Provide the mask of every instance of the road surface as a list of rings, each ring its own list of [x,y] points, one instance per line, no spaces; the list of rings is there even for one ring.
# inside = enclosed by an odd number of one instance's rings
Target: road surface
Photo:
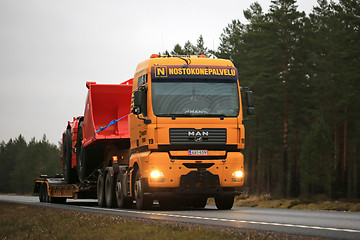
[[[143,211],[132,209],[111,209],[98,207],[96,200],[68,200],[67,204],[58,204],[40,203],[38,197],[24,196],[16,196],[0,195],[0,201],[13,202],[53,208],[94,213],[98,213],[141,218],[145,218],[165,221],[180,222],[210,225],[221,227],[226,227],[255,230],[268,231],[305,236],[310,236],[339,239],[360,239],[360,213],[329,211],[294,210],[278,209],[235,207],[231,210],[218,210],[213,206],[208,206],[204,209],[198,210],[189,209],[183,210],[166,211],[154,208],[154,210],[148,211]]]

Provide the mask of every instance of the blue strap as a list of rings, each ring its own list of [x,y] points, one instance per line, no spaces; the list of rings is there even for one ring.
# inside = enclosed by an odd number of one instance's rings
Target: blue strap
[[[118,119],[113,120],[107,125],[100,127],[100,129],[94,132],[97,133],[100,131],[102,131],[106,129],[110,126],[114,124],[119,121],[120,121],[124,118],[128,116],[129,114],[126,115]]]

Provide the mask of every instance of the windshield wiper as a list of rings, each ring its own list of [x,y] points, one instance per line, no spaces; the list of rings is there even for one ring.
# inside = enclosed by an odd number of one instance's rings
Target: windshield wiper
[[[224,114],[198,114],[193,116],[200,117],[220,117],[218,118],[223,119],[228,116]]]
[[[159,113],[161,114],[157,114],[157,116],[166,117],[173,117],[171,118],[180,117],[192,117],[195,115],[186,113],[180,114],[165,114]]]
[[[225,119],[223,118],[228,117],[227,115],[223,114],[196,114],[184,113],[182,114],[159,114],[156,116],[167,117],[172,117],[174,119],[177,117],[219,117],[221,119]]]

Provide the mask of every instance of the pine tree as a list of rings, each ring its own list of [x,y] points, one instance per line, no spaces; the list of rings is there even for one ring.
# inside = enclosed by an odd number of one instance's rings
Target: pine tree
[[[2,167],[0,169],[0,192],[25,193],[31,193],[33,185],[34,178],[42,174],[54,175],[61,172],[59,161],[60,155],[60,150],[56,145],[50,144],[45,135],[41,141],[36,141],[34,137],[28,144],[22,135],[21,135],[14,140],[10,139],[8,143],[2,142],[0,145],[0,163]]]
[[[206,47],[205,46],[204,42],[203,37],[201,34],[199,38],[197,41],[196,49],[196,53],[194,54],[199,55],[204,55],[208,57],[210,57],[210,54],[208,48]]]
[[[359,96],[359,84],[357,79],[359,79],[359,42],[359,0],[342,1],[338,4],[324,0],[319,0],[318,5],[310,16],[312,28],[312,52],[313,71],[311,75],[312,84],[322,94],[318,94],[319,106],[318,114],[330,123],[329,128],[332,132],[333,158],[328,160],[332,162],[334,179],[332,187],[333,197],[339,197],[350,196],[353,189],[359,181],[355,176],[359,173],[357,170],[357,151],[352,151],[351,142],[358,138],[354,136],[360,134],[353,126],[358,124],[358,111],[359,101],[357,96]]]
[[[244,31],[244,25],[238,20],[234,20],[225,28],[224,28],[223,32],[220,37],[220,45],[217,51],[213,53],[216,57],[221,58],[228,59],[232,60],[235,66],[239,66],[240,62],[239,58],[240,53],[240,49],[242,45],[242,41],[241,36],[243,35]]]
[[[185,49],[184,51],[183,48],[179,45],[181,44],[177,44],[173,47],[175,48],[171,51],[171,55],[186,55]]]
[[[295,121],[294,117],[299,115],[297,112],[302,110],[295,107],[302,101],[304,91],[305,73],[301,66],[304,64],[304,59],[300,57],[299,51],[303,51],[302,46],[303,27],[304,23],[305,13],[297,11],[296,0],[273,0],[268,16],[276,36],[273,40],[274,48],[277,57],[273,63],[277,69],[276,79],[281,83],[279,97],[282,102],[281,111],[283,127],[282,128],[283,139],[282,174],[282,190],[283,196],[288,196],[290,188],[293,190],[292,195],[296,196],[299,192],[298,153],[297,144],[292,144],[291,139],[295,142],[299,142],[297,130],[299,121]],[[293,174],[289,174],[289,167],[293,167]],[[290,176],[291,186],[289,188],[288,180]],[[301,91],[299,95],[299,90]]]
[[[195,45],[188,41],[184,44],[184,48],[183,46],[182,48],[180,44],[176,44],[171,52],[172,55],[206,55],[208,58],[211,54],[210,52],[205,46],[204,41],[202,36],[201,34],[198,40],[197,39],[197,44]]]

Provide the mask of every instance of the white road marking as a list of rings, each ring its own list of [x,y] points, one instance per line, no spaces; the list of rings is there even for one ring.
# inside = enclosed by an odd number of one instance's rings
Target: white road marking
[[[303,225],[289,224],[282,223],[268,222],[253,221],[243,220],[230,219],[206,217],[194,216],[190,216],[174,214],[161,213],[153,212],[142,212],[134,210],[116,209],[101,208],[95,207],[82,207],[84,208],[98,210],[99,210],[122,212],[140,214],[150,215],[157,216],[161,216],[179,218],[192,219],[205,220],[216,221],[227,222],[238,223],[257,224],[264,225],[277,226],[290,227],[308,229],[322,230],[335,231],[343,232],[356,233],[360,233],[360,230],[352,229],[332,228],[330,227],[312,226]]]

